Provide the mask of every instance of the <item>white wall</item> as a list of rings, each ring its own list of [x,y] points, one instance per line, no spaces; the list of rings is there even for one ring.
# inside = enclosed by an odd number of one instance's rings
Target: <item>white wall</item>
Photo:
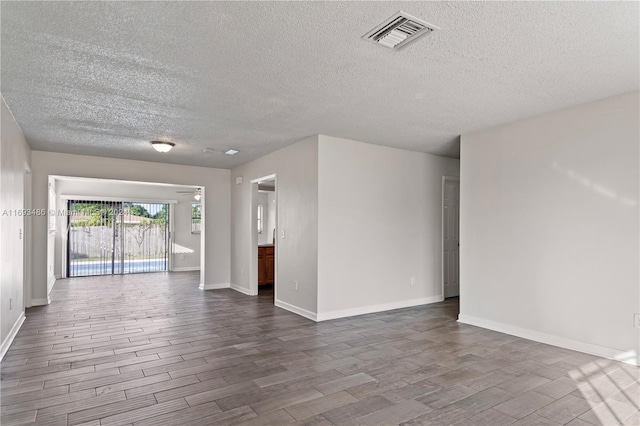
[[[31,150],[5,102],[2,97],[1,107],[0,162],[1,166],[0,181],[0,265],[0,307],[1,313],[0,336],[2,343],[0,347],[0,358],[4,355],[24,318],[24,307],[23,293],[24,285],[25,239],[20,237],[20,231],[24,232],[25,224],[25,217],[14,213],[18,210],[22,210],[30,204],[25,199],[25,171],[30,163]]]
[[[126,182],[113,180],[73,179],[58,178],[55,183],[58,203],[58,208],[66,208],[66,202],[61,197],[78,196],[105,197],[111,199],[118,198],[123,200],[132,201],[136,200],[149,202],[153,200],[168,201],[174,201],[173,206],[173,248],[172,252],[174,270],[198,270],[200,265],[200,234],[191,234],[191,204],[195,201],[191,195],[177,193],[178,190],[188,190],[192,188],[179,187],[168,185],[153,185],[144,183]],[[54,271],[56,277],[60,277],[63,267],[63,254],[66,249],[66,237],[67,217],[58,215],[55,239],[55,258]],[[176,249],[181,253],[175,253]]]
[[[244,292],[250,293],[250,270],[257,261],[257,249],[251,246],[251,233],[255,228],[253,219],[254,215],[250,210],[253,188],[249,181],[277,173],[277,197],[278,211],[277,224],[278,234],[285,230],[285,239],[278,237],[276,241],[277,295],[276,303],[286,308],[308,316],[315,315],[317,306],[317,236],[318,168],[317,135],[251,162],[232,169],[231,202],[232,209],[231,222],[231,280],[232,286]],[[235,185],[235,178],[242,176],[244,183],[240,185]],[[299,281],[298,291],[294,289],[293,281]]]
[[[206,221],[204,240],[206,257],[205,264],[201,266],[201,284],[204,288],[229,287],[230,243],[230,174],[229,170],[97,157],[34,151],[32,155],[33,185],[33,196],[34,208],[47,208],[47,175],[53,175],[163,183],[198,186],[203,188],[206,202],[203,206],[203,220]],[[33,298],[46,298],[48,294],[47,283],[47,274],[53,274],[53,260],[47,258],[47,218],[37,217],[33,219],[33,259],[34,263]],[[47,271],[48,259],[51,263],[51,270]]]
[[[633,314],[640,312],[639,273],[639,102],[638,91],[461,136],[461,321],[549,343],[606,356],[611,356],[639,349],[638,330],[633,328]]]
[[[428,303],[442,300],[441,262],[442,180],[443,175],[458,176],[459,168],[458,160],[320,135],[319,139],[318,288],[318,319],[326,319]],[[416,277],[416,285],[411,285],[411,276]]]

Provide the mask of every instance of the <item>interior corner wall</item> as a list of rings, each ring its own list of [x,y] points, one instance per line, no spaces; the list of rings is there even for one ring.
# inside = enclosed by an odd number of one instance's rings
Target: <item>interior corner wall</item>
[[[235,168],[231,172],[231,204],[232,208],[231,223],[231,280],[232,286],[246,293],[250,292],[250,270],[252,262],[251,232],[255,229],[250,209],[252,194],[252,180],[277,173],[276,191],[277,207],[276,268],[277,272],[277,304],[298,313],[313,317],[317,311],[317,248],[318,230],[317,213],[318,191],[318,151],[317,136],[313,136],[290,146]],[[242,185],[235,185],[236,177],[243,177]],[[298,281],[298,291],[294,287],[294,281]],[[280,237],[284,230],[285,238]]]
[[[0,357],[4,354],[24,318],[24,264],[27,260],[24,255],[26,241],[24,237],[25,221],[30,220],[30,216],[23,216],[23,210],[29,204],[25,197],[25,172],[31,161],[31,150],[14,118],[2,97],[1,102],[0,167],[0,197],[1,201],[0,220],[0,260],[1,264],[0,273],[0,311],[1,315],[0,332],[1,343]]]
[[[204,241],[205,247],[205,264],[201,266],[201,285],[218,287],[229,286],[230,274],[230,170],[139,161],[38,151],[32,151],[33,209],[48,209],[47,179],[51,175],[120,180],[202,186],[204,190],[203,221],[205,225]],[[46,300],[48,296],[47,277],[53,274],[53,262],[47,267],[47,244],[49,237],[46,217],[33,217],[33,298],[40,298]]]
[[[424,304],[442,300],[442,177],[459,175],[459,160],[320,135],[319,139],[318,286],[318,319],[323,320]],[[411,284],[411,276],[416,278],[415,286]]]
[[[461,136],[461,308],[460,321],[581,351],[638,362],[639,332],[634,326],[633,315],[640,312],[639,189],[639,97],[637,91]]]

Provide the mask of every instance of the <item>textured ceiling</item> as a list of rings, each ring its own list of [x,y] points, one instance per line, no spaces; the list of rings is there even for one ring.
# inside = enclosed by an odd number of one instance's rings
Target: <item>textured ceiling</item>
[[[33,149],[227,168],[249,161],[315,133],[456,157],[459,134],[620,93],[638,89],[639,55],[639,2],[169,2],[1,2],[1,91]],[[364,41],[360,37],[399,9],[443,28],[396,52]],[[166,137],[178,144],[170,154],[158,154],[150,148],[149,140]],[[241,150],[236,157],[227,157],[218,152],[203,153],[203,148]]]

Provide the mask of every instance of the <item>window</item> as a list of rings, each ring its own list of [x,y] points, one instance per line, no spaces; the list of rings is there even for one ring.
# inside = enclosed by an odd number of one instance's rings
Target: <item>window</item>
[[[262,234],[264,230],[264,211],[263,206],[262,204],[258,204],[257,215],[257,229],[258,233]]]
[[[192,203],[191,231],[193,233],[200,233],[201,231],[201,203]]]

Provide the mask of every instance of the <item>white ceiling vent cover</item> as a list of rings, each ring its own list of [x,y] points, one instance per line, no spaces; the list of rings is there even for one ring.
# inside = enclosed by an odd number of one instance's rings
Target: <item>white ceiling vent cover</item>
[[[441,28],[414,17],[402,11],[399,11],[366,34],[361,38],[389,48],[398,50],[421,37],[430,34],[433,30],[438,30]]]

